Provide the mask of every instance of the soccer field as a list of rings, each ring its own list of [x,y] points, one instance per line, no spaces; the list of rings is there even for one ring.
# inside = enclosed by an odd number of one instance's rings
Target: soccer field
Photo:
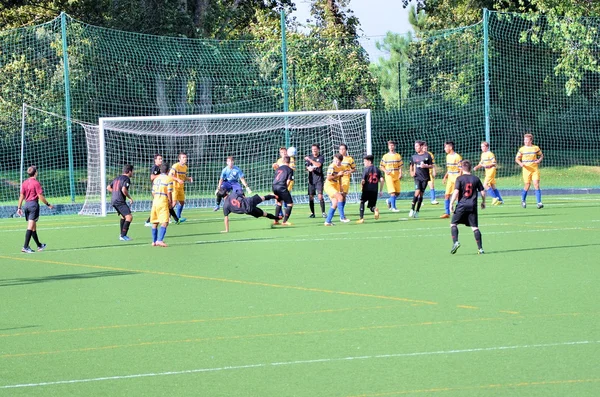
[[[420,396],[600,396],[600,280],[598,268],[600,249],[600,195],[544,196],[545,209],[537,210],[531,197],[528,209],[521,209],[519,197],[508,197],[507,204],[479,212],[485,255],[479,255],[470,227],[459,226],[461,248],[452,256],[449,220],[438,219],[444,207],[424,204],[418,220],[407,218],[409,201],[399,201],[400,214],[383,211],[377,222],[368,211],[364,225],[356,224],[358,205],[348,205],[346,212],[352,223],[323,228],[323,219],[308,219],[308,206],[296,206],[290,220],[295,226],[272,228],[268,220],[231,215],[231,232],[224,235],[222,213],[208,210],[183,210],[188,222],[170,226],[166,238],[169,248],[150,247],[150,230],[142,225],[148,213],[135,213],[130,242],[118,241],[118,217],[97,218],[69,216],[42,217],[37,227],[41,240],[49,245],[46,251],[28,255],[20,253],[27,223],[21,219],[3,219],[0,223],[2,276],[0,282],[0,396]]]

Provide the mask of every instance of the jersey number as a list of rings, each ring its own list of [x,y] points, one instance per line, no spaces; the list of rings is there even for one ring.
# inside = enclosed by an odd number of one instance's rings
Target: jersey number
[[[471,196],[473,192],[473,187],[472,183],[467,183],[465,186],[464,193],[464,197],[471,197]]]
[[[369,174],[368,175],[368,183],[377,183],[378,181],[377,174],[375,173],[371,173]]]
[[[276,181],[280,181],[281,175],[283,174],[283,170],[278,170],[277,172],[276,179],[275,177]]]
[[[231,199],[231,204],[236,207],[239,208],[241,206],[240,202],[236,199]]]

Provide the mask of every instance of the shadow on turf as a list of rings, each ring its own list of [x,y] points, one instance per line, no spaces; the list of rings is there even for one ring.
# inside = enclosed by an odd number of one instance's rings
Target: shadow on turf
[[[489,255],[498,254],[503,254],[515,252],[530,252],[540,250],[562,249],[569,248],[580,248],[587,247],[600,246],[600,243],[596,244],[586,244],[566,245],[546,247],[534,247],[518,249],[514,249],[497,251],[493,252],[487,252],[487,250],[485,255],[491,254]]]
[[[16,327],[6,328],[0,328],[0,332],[3,331],[8,331],[26,329],[33,328],[37,328],[40,326],[36,325],[31,325],[27,326]]]
[[[94,278],[139,274],[137,272],[123,271],[104,271],[100,272],[96,272],[72,274],[57,275],[51,276],[26,278],[8,279],[0,280],[0,287],[25,285],[58,281],[91,279]]]

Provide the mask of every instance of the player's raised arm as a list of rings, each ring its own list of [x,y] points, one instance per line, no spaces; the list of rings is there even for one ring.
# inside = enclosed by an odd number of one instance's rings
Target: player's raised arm
[[[242,184],[246,190],[249,195],[252,194],[252,190],[249,188],[248,184],[245,179],[244,177],[240,177],[240,182],[241,180]]]

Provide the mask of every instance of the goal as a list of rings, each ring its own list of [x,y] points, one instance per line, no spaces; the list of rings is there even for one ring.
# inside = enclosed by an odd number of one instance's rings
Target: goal
[[[280,147],[297,147],[295,183],[292,193],[297,202],[307,202],[307,174],[304,157],[310,154],[312,144],[319,144],[325,160],[324,169],[329,165],[340,144],[347,144],[351,155],[359,165],[364,154],[371,154],[371,114],[369,109],[355,110],[237,114],[227,114],[99,118],[99,126],[85,126],[88,155],[88,182],[85,202],[80,214],[104,216],[113,210],[107,199],[106,185],[121,172],[123,165],[131,163],[134,167],[131,192],[135,200],[132,210],[137,211],[148,211],[151,206],[149,169],[153,163],[154,154],[160,153],[168,164],[176,163],[180,151],[188,154],[188,173],[195,181],[186,185],[186,207],[193,208],[214,206],[214,194],[221,170],[225,167],[227,156],[234,156],[235,164],[241,168],[253,192],[263,194],[271,191],[273,176],[272,164],[277,160]],[[359,198],[359,171],[353,178],[349,198],[351,202]]]

